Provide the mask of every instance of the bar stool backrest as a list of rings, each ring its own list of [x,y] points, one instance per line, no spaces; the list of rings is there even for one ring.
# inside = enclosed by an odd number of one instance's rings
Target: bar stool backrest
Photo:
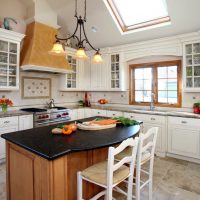
[[[134,138],[130,138],[122,142],[117,148],[111,147],[109,148],[108,157],[107,174],[107,184],[108,188],[109,186],[111,187],[113,183],[113,173],[125,164],[129,164],[127,165],[130,169],[129,170],[131,175],[133,175],[134,168],[136,160],[137,151],[138,147],[139,139],[138,137]],[[122,159],[118,162],[115,161],[115,156],[123,151],[126,147],[132,148],[132,152],[131,156],[127,156]]]

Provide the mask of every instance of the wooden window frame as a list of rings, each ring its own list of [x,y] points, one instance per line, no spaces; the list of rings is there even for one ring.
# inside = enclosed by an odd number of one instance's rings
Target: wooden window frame
[[[181,107],[182,105],[182,64],[181,60],[174,60],[172,61],[166,61],[147,63],[139,64],[135,64],[129,65],[129,103],[130,105],[134,105],[149,106],[150,104],[150,102],[136,102],[135,99],[135,81],[134,76],[135,70],[133,69],[140,68],[147,68],[152,67],[153,71],[152,73],[153,77],[153,81],[152,86],[153,86],[152,91],[155,95],[154,105],[160,107]],[[159,103],[158,100],[158,84],[157,69],[158,65],[160,67],[173,66],[176,65],[177,67],[177,100],[178,100],[176,104],[163,103]]]
[[[119,25],[122,31],[123,32],[125,33],[126,32],[135,30],[140,29],[148,28],[149,27],[158,25],[166,23],[171,21],[170,17],[168,16],[163,17],[154,19],[152,20],[147,21],[135,24],[134,24],[127,26],[126,25],[123,19],[113,0],[106,0],[111,10]]]

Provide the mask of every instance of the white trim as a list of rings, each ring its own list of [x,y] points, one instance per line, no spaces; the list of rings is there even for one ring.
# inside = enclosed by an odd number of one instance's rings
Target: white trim
[[[167,153],[166,156],[171,157],[178,159],[187,161],[196,163],[200,164],[200,159],[188,157],[187,156],[183,156],[171,153]]]
[[[0,28],[1,39],[2,38],[3,38],[10,41],[11,40],[18,41],[16,42],[21,42],[21,41],[25,36],[25,35],[20,33],[9,30],[4,29]]]
[[[31,24],[29,23],[36,22],[41,23],[54,28],[56,29],[60,29],[62,27],[58,25],[54,25],[45,23],[42,21],[34,17],[30,17],[32,18],[29,18],[25,20],[26,24]]]
[[[25,71],[42,71],[47,72],[58,73],[62,73],[67,74],[65,73],[70,73],[73,71],[66,69],[61,69],[53,67],[38,66],[34,65],[24,65],[20,67],[22,68],[21,69]]]

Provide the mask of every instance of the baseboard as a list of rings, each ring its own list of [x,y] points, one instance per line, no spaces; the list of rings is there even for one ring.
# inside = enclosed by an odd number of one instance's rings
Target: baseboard
[[[167,153],[167,156],[170,157],[171,157],[183,160],[196,163],[200,164],[200,159],[193,158],[184,156],[182,156],[170,153]]]

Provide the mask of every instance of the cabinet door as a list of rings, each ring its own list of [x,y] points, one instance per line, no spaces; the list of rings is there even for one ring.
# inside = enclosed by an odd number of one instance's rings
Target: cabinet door
[[[0,128],[0,135],[6,133],[8,133],[18,131],[18,126],[12,126],[14,127],[10,126],[12,127],[6,127]],[[4,139],[0,137],[0,159],[5,158],[5,140]]]
[[[23,130],[32,129],[33,127],[33,115],[25,115],[23,116],[19,116],[19,130]]]
[[[84,110],[84,117],[87,118],[94,116],[93,115],[92,109],[86,108]]]
[[[71,73],[67,73],[66,76],[66,88],[70,89],[73,88],[73,89],[77,88],[77,60],[72,56],[68,55],[67,58],[68,62],[72,69],[72,72]]]
[[[19,71],[18,67],[19,63],[19,44],[14,42],[5,41],[0,39],[0,89],[14,89],[18,88],[18,79]]]
[[[91,89],[95,89],[99,90],[104,89],[108,89],[108,81],[107,83],[108,79],[108,55],[102,55],[103,61],[103,63],[97,64],[93,64],[91,61],[91,75],[90,73],[91,79]]]
[[[85,116],[84,109],[77,109],[77,119],[81,119],[85,118]]]
[[[184,65],[183,63],[184,69],[183,67],[184,81],[184,91],[187,92],[199,92],[200,90],[200,41],[195,41],[197,42],[184,44],[183,61]]]
[[[73,109],[69,111],[69,115],[71,119],[71,121],[76,120],[77,120],[78,116],[78,111],[77,110],[79,109]]]
[[[161,125],[156,124],[152,124],[144,122],[143,127],[144,133],[146,133],[150,128],[154,127],[158,127],[159,129],[157,138],[156,147],[156,151],[157,153],[160,152],[164,153],[165,152],[165,148],[164,144],[163,139],[165,132],[165,130],[163,126]]]
[[[120,89],[121,86],[120,83],[121,85],[120,78],[121,77],[120,70],[121,72],[120,67],[120,54],[112,54],[110,58],[110,64],[111,78],[110,82],[111,86],[111,89]]]
[[[200,158],[200,133],[198,129],[196,130],[192,130],[191,128],[193,127],[188,128],[187,126],[178,127],[180,126],[170,126],[168,129],[168,152],[180,155],[197,158]]]

